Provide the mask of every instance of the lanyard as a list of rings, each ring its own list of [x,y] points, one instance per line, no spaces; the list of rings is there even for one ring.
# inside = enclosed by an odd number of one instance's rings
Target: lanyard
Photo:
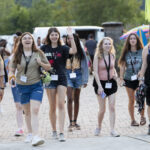
[[[103,53],[103,57],[105,64],[107,72],[108,80],[109,82],[110,78],[110,71],[109,73],[111,60],[110,57],[110,53],[109,56],[109,64],[107,65],[104,55]]]
[[[136,74],[135,67],[134,69],[134,64],[132,58],[130,51],[129,54],[131,61],[132,70],[134,74]],[[136,57],[135,58],[136,60]]]
[[[23,51],[23,55],[25,59],[26,63],[26,64],[24,72],[25,76],[26,75],[28,68],[28,66],[30,62],[33,52],[32,50],[32,53],[30,57],[29,58],[28,60],[24,53]]]

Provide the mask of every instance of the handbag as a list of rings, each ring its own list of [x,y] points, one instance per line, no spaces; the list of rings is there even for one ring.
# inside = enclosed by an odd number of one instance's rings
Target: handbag
[[[40,76],[43,83],[44,84],[49,84],[51,81],[51,77],[49,72],[45,70],[41,67],[40,68]]]

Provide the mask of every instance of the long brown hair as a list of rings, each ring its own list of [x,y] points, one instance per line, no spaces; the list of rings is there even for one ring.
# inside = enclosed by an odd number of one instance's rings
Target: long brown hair
[[[143,45],[141,41],[140,42],[140,38],[136,35],[138,34],[132,33],[127,37],[127,38],[122,50],[122,52],[118,62],[118,66],[120,67],[121,66],[125,63],[125,57],[127,53],[131,50],[130,38],[133,34],[135,36],[137,40],[136,49],[139,50],[143,49]]]
[[[105,37],[97,44],[96,53],[95,51],[95,56],[99,57],[97,58],[99,59],[103,58],[103,50],[104,52],[103,47],[103,43],[105,40],[109,40],[111,43],[111,47],[112,45],[110,52],[109,53],[115,56],[115,49],[113,44],[113,40],[109,37]]]
[[[51,28],[49,28],[45,41],[45,44],[50,45],[51,45],[51,42],[50,37],[49,37],[52,32],[55,32],[59,34],[58,44],[57,42],[58,46],[61,46],[62,44],[60,38],[60,33],[57,28],[53,27]]]
[[[32,33],[26,32],[22,34],[21,37],[20,37],[15,50],[14,51],[14,63],[16,64],[20,64],[21,62],[21,58],[23,53],[23,49],[22,38],[26,35],[27,35],[28,33],[29,37],[30,35],[33,41],[32,46],[32,51],[35,52],[41,51],[37,49],[35,42],[32,35],[30,34]]]

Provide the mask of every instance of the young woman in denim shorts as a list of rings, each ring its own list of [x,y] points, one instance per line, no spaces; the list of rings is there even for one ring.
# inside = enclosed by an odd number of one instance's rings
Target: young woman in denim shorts
[[[115,94],[117,91],[117,81],[116,83],[117,74],[115,68],[115,50],[114,48],[112,39],[108,37],[105,37],[98,43],[94,59],[94,65],[93,63],[94,73],[94,79],[95,77],[93,84],[95,92],[96,93],[99,105],[98,122],[98,126],[95,131],[95,135],[97,136],[100,134],[102,123],[104,117],[106,104],[106,99],[108,96],[109,107],[110,117],[109,115],[110,121],[110,127],[111,131],[110,132],[111,136],[115,137],[119,137],[119,135],[115,130],[115,116],[116,118],[115,111]]]
[[[131,121],[131,126],[139,126],[139,123],[136,122],[134,115],[134,110],[135,96],[135,92],[139,85],[138,76],[139,73],[142,65],[142,52],[143,46],[139,38],[136,34],[132,33],[128,36],[128,37],[123,48],[122,53],[119,60],[120,74],[120,86],[125,85],[129,100],[128,109],[130,115]],[[140,125],[142,125],[146,124],[146,120],[144,116],[144,109],[141,113],[141,118]]]
[[[67,82],[66,71],[65,67],[66,65],[66,61],[69,56],[69,54],[75,54],[77,50],[76,51],[76,46],[74,40],[74,39],[71,28],[68,28],[67,31],[71,41],[71,48],[70,48],[67,46],[61,44],[60,35],[60,34],[57,28],[50,28],[48,31],[45,42],[46,44],[41,47],[41,48],[45,54],[48,60],[51,65],[52,69],[51,70],[51,80],[50,84],[45,87],[46,89],[49,102],[50,108],[49,116],[52,128],[52,137],[56,139],[57,139],[56,120],[56,103],[58,106],[58,110],[59,116],[58,114],[59,126],[59,133],[60,131],[59,137],[59,141],[61,142],[65,141],[64,134],[65,111],[65,101]],[[56,102],[56,94],[57,95],[57,104]]]
[[[11,88],[14,101],[16,109],[16,116],[17,126],[18,128],[16,132],[15,131],[15,136],[22,136],[24,132],[23,131],[22,126],[23,128],[23,109],[21,103],[21,99],[20,94],[17,93],[19,93],[17,88],[15,84],[15,82],[14,82]],[[19,33],[19,35],[15,35],[14,38],[14,45],[11,56],[10,55],[9,60],[8,65],[9,63],[13,57],[15,51],[18,43],[19,41],[19,39],[22,33],[21,32],[17,32]]]
[[[67,60],[66,66],[67,74],[67,89],[68,107],[68,112],[70,123],[69,127],[69,131],[73,131],[72,130],[74,127],[79,130],[81,125],[77,124],[77,120],[79,109],[79,103],[81,88],[81,86],[85,87],[87,86],[88,78],[88,66],[85,52],[84,51],[81,46],[79,38],[76,34],[73,34],[75,42],[77,49],[77,53],[74,55],[70,55],[70,56]],[[71,44],[71,41],[68,35],[67,38],[67,44],[70,48]],[[74,101],[74,105],[72,107],[72,105]],[[72,114],[73,112],[74,116]]]
[[[27,32],[25,34],[24,32],[20,38],[20,39],[16,49],[13,57],[9,65],[9,80],[10,84],[12,84],[12,80],[16,80],[17,87],[20,95],[21,101],[25,115],[26,125],[27,123],[28,134],[25,140],[26,143],[31,142],[32,142],[33,147],[34,146],[40,145],[44,143],[44,139],[40,138],[38,134],[38,115],[43,95],[43,89],[41,80],[40,75],[39,67],[41,66],[42,67],[46,70],[50,70],[50,65],[47,59],[44,54],[41,50],[37,49],[33,38],[31,34]],[[15,72],[17,68],[17,74],[15,78]]]

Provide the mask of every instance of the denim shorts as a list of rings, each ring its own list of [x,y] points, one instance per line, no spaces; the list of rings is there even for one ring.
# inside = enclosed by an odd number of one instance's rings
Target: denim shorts
[[[18,93],[18,88],[16,87],[11,87],[13,98],[15,103],[21,103],[21,96],[19,92]]]
[[[45,85],[45,88],[48,89],[56,89],[57,87],[57,86],[61,85],[67,87],[67,79],[66,75],[58,75],[58,81],[52,81],[48,84]]]
[[[81,69],[78,69],[74,70],[74,73],[76,73],[76,78],[70,78],[70,73],[72,73],[72,70],[67,69],[66,72],[67,70],[67,85],[68,87],[77,88],[81,88],[82,84],[82,74]]]
[[[30,103],[30,100],[34,100],[37,101],[42,102],[43,94],[43,90],[44,92],[41,80],[40,82],[34,83],[36,84],[28,85],[23,85],[17,84],[17,87],[21,97],[21,104],[26,104]]]

